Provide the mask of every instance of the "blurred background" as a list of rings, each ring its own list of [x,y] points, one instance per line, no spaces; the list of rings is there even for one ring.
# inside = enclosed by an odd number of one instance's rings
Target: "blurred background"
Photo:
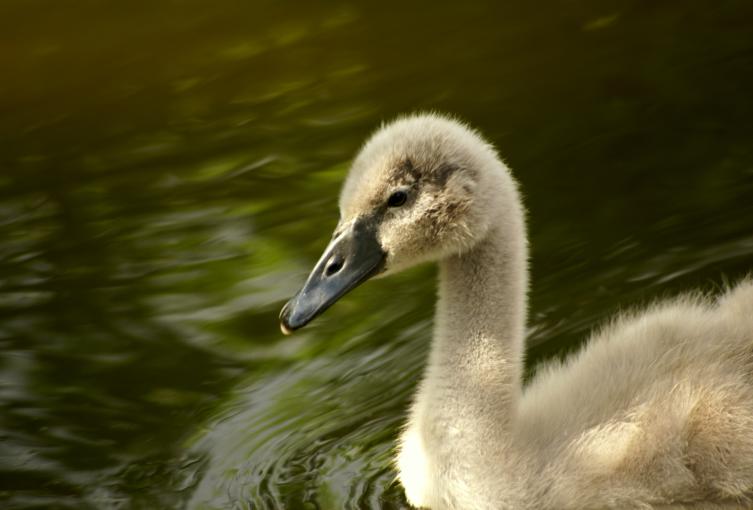
[[[652,0],[574,0],[439,3],[145,0],[4,0],[0,5],[0,507],[5,508],[390,509],[407,507],[390,464],[391,449],[429,346],[435,270],[426,267],[360,288],[299,334],[282,338],[276,319],[282,303],[299,287],[336,224],[338,187],[359,144],[382,122],[404,112],[432,109],[457,115],[477,127],[496,145],[521,182],[528,208],[533,262],[528,369],[541,359],[567,354],[613,312],[693,288],[717,291],[753,269],[753,3],[746,0],[659,2]]]

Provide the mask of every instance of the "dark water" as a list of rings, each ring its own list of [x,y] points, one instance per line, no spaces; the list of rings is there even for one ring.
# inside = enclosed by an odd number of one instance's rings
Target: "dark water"
[[[390,452],[428,347],[433,299],[432,267],[361,287],[301,334],[282,338],[276,320],[279,308],[297,287],[328,238],[337,217],[336,193],[350,159],[370,130],[400,112],[431,108],[458,114],[482,130],[499,148],[523,185],[530,214],[533,279],[529,363],[574,349],[594,326],[619,309],[695,287],[712,291],[753,269],[753,3],[743,0],[708,2],[605,1],[489,2],[459,5],[366,3],[142,1],[137,2],[6,0],[0,4],[0,501],[2,508],[405,508],[390,462]]]

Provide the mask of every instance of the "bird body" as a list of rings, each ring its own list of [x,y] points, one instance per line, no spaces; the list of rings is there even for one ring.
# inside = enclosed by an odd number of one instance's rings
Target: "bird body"
[[[620,316],[592,336],[584,348],[564,361],[543,365],[524,389],[522,377],[528,282],[525,216],[515,180],[494,149],[475,132],[455,120],[432,114],[405,117],[380,129],[364,146],[352,166],[340,198],[341,218],[334,237],[303,288],[281,311],[281,324],[286,333],[303,326],[348,291],[372,276],[392,273],[421,262],[436,261],[441,267],[434,334],[428,362],[399,441],[395,467],[411,505],[439,510],[658,508],[753,508],[753,282],[746,280],[717,298],[692,294]]]
[[[746,281],[717,300],[693,294],[619,317],[594,335],[582,350],[563,361],[540,366],[515,405],[492,398],[484,413],[490,421],[487,433],[479,433],[478,420],[461,395],[478,394],[487,384],[480,369],[471,369],[478,380],[474,389],[454,383],[442,384],[440,375],[430,366],[401,439],[398,468],[409,499],[416,507],[497,509],[708,508],[748,508],[753,480],[753,344],[753,285]],[[476,490],[488,482],[485,492]]]

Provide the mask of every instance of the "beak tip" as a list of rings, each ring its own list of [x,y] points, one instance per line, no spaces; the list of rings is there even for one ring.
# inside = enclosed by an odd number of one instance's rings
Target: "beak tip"
[[[281,332],[285,335],[288,336],[292,334],[295,329],[289,326],[289,319],[291,303],[292,300],[286,303],[283,307],[279,315],[279,323]]]
[[[280,323],[280,329],[283,334],[283,335],[288,336],[292,334],[293,332],[293,330],[288,328],[282,320]]]

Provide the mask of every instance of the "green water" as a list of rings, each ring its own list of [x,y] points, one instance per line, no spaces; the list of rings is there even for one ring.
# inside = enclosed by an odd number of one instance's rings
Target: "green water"
[[[327,241],[337,217],[336,194],[351,157],[372,129],[401,112],[432,109],[454,113],[469,121],[496,144],[522,184],[529,210],[532,262],[529,363],[575,349],[593,327],[618,310],[695,287],[712,291],[753,269],[753,4],[744,0],[704,2],[613,1],[364,3],[6,0],[0,6],[0,507],[5,508],[267,508],[314,509],[407,507],[390,464],[391,449],[424,360],[430,335],[435,273],[430,266],[361,287],[296,336],[281,337],[276,320],[281,305],[296,290]]]

